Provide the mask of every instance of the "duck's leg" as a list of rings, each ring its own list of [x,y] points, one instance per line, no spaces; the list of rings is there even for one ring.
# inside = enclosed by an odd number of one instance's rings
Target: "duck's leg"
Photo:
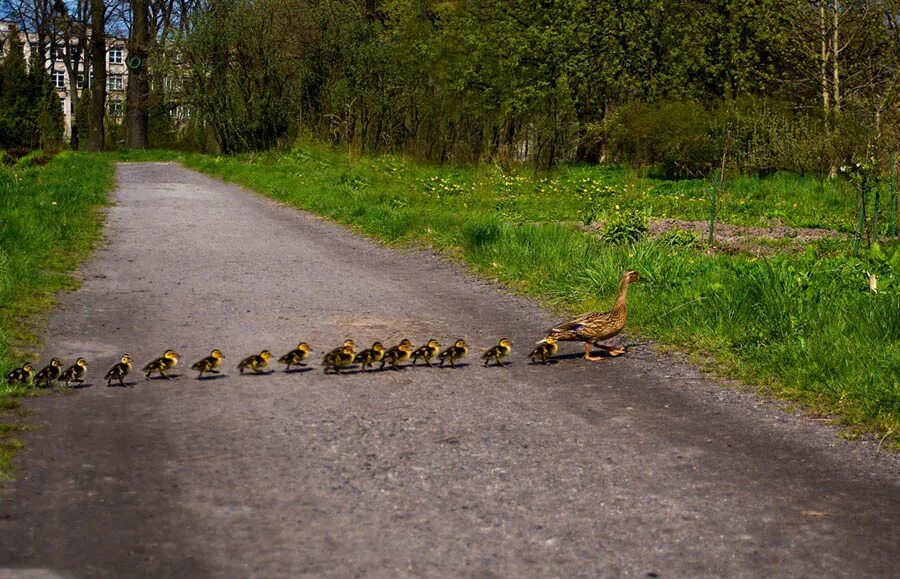
[[[606,345],[598,343],[594,343],[594,346],[606,351],[609,355],[613,357],[621,355],[627,352],[624,348],[616,348]]]
[[[591,346],[591,342],[585,342],[585,355],[584,359],[591,361],[597,361],[603,358],[600,356],[590,356]]]

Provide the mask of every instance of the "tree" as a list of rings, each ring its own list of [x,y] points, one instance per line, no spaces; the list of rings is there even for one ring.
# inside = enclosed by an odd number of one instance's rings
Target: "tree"
[[[149,88],[147,63],[150,38],[148,0],[131,0],[132,10],[131,31],[128,47],[128,60],[129,76],[126,95],[126,145],[131,148],[144,149],[148,147],[148,110]]]
[[[88,150],[96,152],[103,151],[105,147],[106,78],[106,50],[105,13],[106,7],[103,0],[90,0],[91,24],[90,49],[91,67],[94,81],[91,90],[88,144]]]

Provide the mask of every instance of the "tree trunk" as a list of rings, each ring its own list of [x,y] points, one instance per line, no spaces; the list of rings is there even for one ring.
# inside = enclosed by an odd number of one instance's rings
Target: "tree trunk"
[[[91,69],[94,74],[94,80],[91,92],[88,142],[87,149],[94,152],[102,151],[105,147],[104,138],[104,126],[106,99],[106,53],[105,30],[105,5],[103,0],[91,0],[91,36],[90,40],[91,54]],[[90,84],[90,76],[84,81]]]
[[[128,83],[126,89],[126,144],[129,148],[142,149],[148,148],[148,110],[149,88],[147,61],[148,48],[150,39],[149,35],[148,0],[132,0],[132,25],[131,36],[128,46]]]
[[[829,85],[829,80],[827,72],[827,68],[829,57],[828,45],[829,41],[827,27],[826,2],[823,0],[820,3],[820,25],[821,55],[820,64],[823,111],[826,119],[828,119],[831,109]]]
[[[840,49],[839,38],[840,0],[834,0],[833,7],[833,40],[832,44],[833,72],[833,106],[835,114],[840,114],[841,110],[839,58]]]

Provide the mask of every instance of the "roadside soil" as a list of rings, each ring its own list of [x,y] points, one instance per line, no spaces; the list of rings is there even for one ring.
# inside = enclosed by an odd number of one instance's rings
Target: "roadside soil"
[[[84,268],[82,289],[65,296],[49,320],[43,357],[90,359],[89,388],[27,401],[38,429],[26,434],[17,480],[0,491],[0,577],[529,577],[888,577],[896,574],[900,556],[900,456],[880,452],[874,442],[840,440],[835,428],[713,381],[643,345],[623,356],[590,363],[580,359],[580,345],[566,345],[554,365],[529,365],[524,356],[556,319],[540,306],[478,279],[426,252],[388,249],[333,224],[169,163],[120,164],[119,185],[108,215],[107,243]],[[317,364],[322,354],[349,336],[358,343],[465,339],[483,349],[508,336],[515,346],[510,367],[484,368],[475,352],[457,369],[422,368],[325,376]],[[234,367],[242,357],[267,348],[279,355],[303,339],[314,347],[313,366],[294,373],[239,374]],[[175,380],[145,380],[137,369],[170,347],[184,355]],[[217,347],[227,356],[222,377],[197,381],[188,366]],[[108,387],[100,378],[124,351],[136,359],[127,388]]]

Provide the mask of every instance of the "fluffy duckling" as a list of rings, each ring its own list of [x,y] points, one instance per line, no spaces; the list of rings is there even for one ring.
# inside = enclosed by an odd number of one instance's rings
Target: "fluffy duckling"
[[[445,361],[449,361],[450,365],[455,368],[455,362],[464,357],[468,351],[468,346],[463,339],[457,339],[454,345],[446,349],[438,355],[438,356],[441,361],[438,367],[443,367]]]
[[[146,365],[143,369],[146,379],[149,380],[152,373],[156,372],[161,376],[167,379],[172,379],[165,372],[177,366],[181,356],[175,351],[170,349],[165,352],[162,356],[153,360]]]
[[[533,364],[536,358],[540,358],[541,362],[545,365],[549,363],[549,358],[552,358],[558,352],[558,343],[556,339],[552,337],[548,337],[539,342],[529,356]]]
[[[263,350],[258,354],[249,356],[240,362],[237,367],[242,375],[245,369],[253,370],[256,374],[263,373],[262,368],[266,367],[269,360],[274,356],[267,350]]]
[[[324,357],[322,365],[324,365],[323,372],[327,374],[331,369],[335,374],[339,374],[341,368],[346,368],[352,365],[356,357],[354,347],[350,345],[346,345],[339,349],[331,351]]]
[[[59,381],[64,382],[66,387],[69,387],[72,382],[84,383],[84,378],[86,374],[88,363],[84,358],[79,357],[74,364],[60,374]]]
[[[482,356],[484,360],[484,366],[487,366],[491,360],[495,360],[498,366],[504,366],[507,364],[503,360],[511,351],[511,343],[508,339],[504,338],[500,340],[497,346],[491,348],[484,352]]]
[[[111,386],[111,382],[114,380],[118,380],[121,386],[125,386],[124,378],[131,372],[133,361],[129,354],[123,354],[120,360],[120,362],[111,367],[107,372],[104,377],[107,381],[108,386]]]
[[[280,363],[286,364],[285,372],[289,372],[292,366],[304,366],[310,351],[310,346],[305,342],[300,342],[297,347],[279,358]]]
[[[334,349],[328,352],[325,356],[336,354],[340,352],[345,348],[350,347],[353,351],[355,355],[356,351],[356,346],[355,342],[351,339],[346,339],[341,346]]]
[[[410,340],[404,338],[400,343],[386,351],[382,360],[380,368],[382,369],[389,363],[394,370],[401,370],[400,364],[408,361],[414,350],[414,346]]]
[[[12,385],[17,384],[27,386],[31,381],[34,374],[34,369],[32,363],[26,363],[7,374],[6,379],[8,385]]]
[[[34,380],[34,384],[39,387],[42,385],[50,389],[52,382],[57,380],[62,372],[62,362],[57,358],[52,358],[49,364],[38,372]]]
[[[191,370],[199,371],[198,379],[201,379],[204,373],[211,373],[218,374],[219,372],[218,368],[225,357],[219,349],[213,349],[210,354],[210,355],[198,361],[191,366]]]
[[[415,366],[418,359],[423,359],[428,367],[432,367],[430,360],[440,352],[440,343],[435,339],[430,339],[428,343],[415,350],[412,355],[412,365]]]
[[[377,341],[373,343],[371,348],[363,350],[355,356],[354,362],[362,364],[363,371],[372,367],[375,362],[381,362],[385,355],[386,351],[381,342]]]

